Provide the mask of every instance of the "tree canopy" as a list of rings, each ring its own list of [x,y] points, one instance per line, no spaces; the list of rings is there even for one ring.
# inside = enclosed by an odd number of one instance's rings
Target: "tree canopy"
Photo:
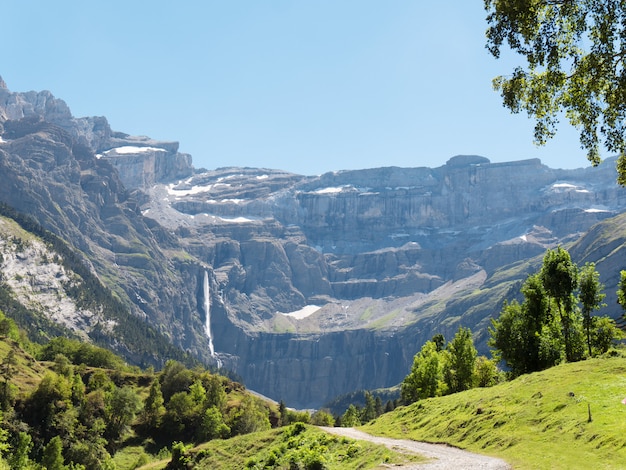
[[[600,147],[619,155],[617,166],[619,184],[626,185],[626,70],[626,2],[614,0],[484,0],[487,14],[487,48],[494,57],[499,58],[503,50],[509,49],[526,58],[525,67],[517,66],[510,76],[494,78],[494,88],[500,92],[505,106],[515,113],[526,111],[536,122],[534,133],[535,142],[541,145],[554,136],[560,116],[564,114],[571,124],[579,130],[581,147],[587,151],[587,157],[594,166],[600,163]]]

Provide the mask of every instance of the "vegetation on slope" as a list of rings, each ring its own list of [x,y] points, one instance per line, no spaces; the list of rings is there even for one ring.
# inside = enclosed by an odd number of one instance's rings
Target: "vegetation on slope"
[[[575,363],[564,364],[485,389],[479,388],[447,396],[422,400],[383,415],[362,429],[373,434],[431,442],[443,442],[473,451],[502,457],[519,469],[626,468],[626,436],[623,431],[626,420],[626,357],[621,356],[609,358],[597,358]]]
[[[90,344],[67,338],[56,338],[42,346],[29,342],[13,321],[0,312],[0,468],[22,469],[26,468],[55,470],[134,468],[139,465],[171,454],[175,441],[200,442],[216,438],[224,438],[270,428],[270,418],[275,425],[279,422],[277,407],[247,393],[242,385],[198,367],[189,370],[181,362],[169,361],[161,372],[143,371],[135,366],[129,366],[112,352]]]
[[[65,294],[74,300],[79,308],[101,312],[107,325],[95,327],[89,334],[91,340],[100,345],[115,350],[133,363],[144,366],[164,364],[167,359],[174,359],[190,365],[195,361],[187,354],[173,345],[167,337],[143,320],[133,315],[117,296],[104,286],[90,268],[83,256],[56,235],[40,226],[34,219],[18,212],[4,203],[0,203],[0,215],[15,222],[21,227],[22,231],[12,234],[12,238],[19,246],[28,243],[29,238],[36,237],[44,242],[52,254],[52,258],[59,262],[67,272],[73,273],[73,281],[65,284]],[[41,342],[57,336],[74,336],[65,328],[46,319],[45,312],[39,312],[21,305],[4,282],[0,282],[0,307],[25,330],[32,340]]]
[[[139,468],[143,470],[154,469],[192,468],[217,470],[248,469],[325,469],[327,470],[380,468],[381,464],[390,466],[423,461],[423,457],[411,454],[401,454],[390,450],[383,446],[331,435],[300,422],[283,428],[241,436],[223,441],[213,441],[194,448],[178,448],[172,460],[152,463]]]

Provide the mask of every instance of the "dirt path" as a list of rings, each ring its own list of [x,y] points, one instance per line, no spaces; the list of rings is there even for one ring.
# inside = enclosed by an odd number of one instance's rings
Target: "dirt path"
[[[382,444],[391,449],[402,451],[407,451],[420,454],[432,460],[423,464],[410,464],[395,468],[407,470],[415,470],[419,469],[430,470],[438,469],[471,470],[511,470],[510,466],[502,460],[466,451],[445,445],[439,444],[432,444],[415,441],[374,436],[352,428],[330,427],[320,427],[326,432],[355,439],[368,441],[378,444]]]

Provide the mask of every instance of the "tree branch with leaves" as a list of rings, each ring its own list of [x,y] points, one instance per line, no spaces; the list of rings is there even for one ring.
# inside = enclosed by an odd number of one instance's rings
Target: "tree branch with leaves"
[[[525,112],[536,121],[534,132],[535,143],[542,145],[555,135],[560,116],[565,115],[571,125],[579,129],[581,147],[586,150],[588,159],[594,166],[600,163],[600,150],[602,146],[609,152],[619,155],[617,166],[619,185],[626,185],[626,59],[626,2],[615,0],[484,0],[487,16],[486,47],[494,57],[499,58],[503,50],[508,49],[524,57],[527,64],[515,68],[510,76],[497,76],[493,82],[494,88],[502,94],[503,105],[515,113]]]

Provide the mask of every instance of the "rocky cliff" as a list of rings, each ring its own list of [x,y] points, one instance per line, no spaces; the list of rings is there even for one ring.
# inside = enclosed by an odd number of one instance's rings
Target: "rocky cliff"
[[[0,86],[0,200],[31,216],[81,250],[97,276],[122,299],[131,314],[145,320],[198,358],[236,371],[249,387],[292,406],[313,407],[351,390],[393,385],[403,379],[420,344],[438,331],[450,337],[460,325],[471,327],[480,350],[486,351],[486,325],[525,275],[535,268],[546,248],[578,241],[590,228],[625,211],[626,191],[615,185],[614,160],[592,169],[562,170],[547,168],[538,159],[496,164],[481,156],[455,156],[439,168],[382,168],[328,173],[313,178],[277,170],[245,168],[194,169],[189,155],[178,153],[178,144],[113,132],[104,118],[73,118],[66,104],[46,92],[13,93]],[[580,258],[590,259],[603,250],[581,250]],[[614,304],[609,306],[612,316],[619,313]]]

